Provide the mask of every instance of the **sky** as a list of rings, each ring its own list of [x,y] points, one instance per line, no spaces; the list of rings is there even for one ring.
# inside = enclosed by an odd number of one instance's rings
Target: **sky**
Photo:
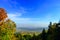
[[[49,23],[50,22],[54,22],[52,23],[57,22],[60,20],[60,0],[0,0],[0,8],[4,8],[6,11],[9,18],[14,21],[17,25],[17,27],[32,27],[30,28],[39,27],[47,27]]]

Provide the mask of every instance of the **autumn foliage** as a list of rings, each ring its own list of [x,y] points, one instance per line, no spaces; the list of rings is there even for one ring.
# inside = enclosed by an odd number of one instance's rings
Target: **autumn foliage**
[[[8,19],[6,20],[6,19],[8,17],[6,11],[3,8],[0,8],[0,40],[15,40],[14,34],[16,30],[16,25],[15,22],[12,21],[12,20]],[[6,20],[6,21],[5,20]]]
[[[0,21],[5,19],[6,17],[7,19],[7,14],[5,10],[2,8],[0,8]]]

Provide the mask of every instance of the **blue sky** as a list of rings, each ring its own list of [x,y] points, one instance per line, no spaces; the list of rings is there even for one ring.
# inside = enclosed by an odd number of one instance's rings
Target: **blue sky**
[[[53,22],[58,22],[60,18],[60,0],[0,0],[0,8],[4,8],[6,10],[9,17],[9,18],[15,22],[16,22],[17,26],[20,27],[47,27],[50,21]]]

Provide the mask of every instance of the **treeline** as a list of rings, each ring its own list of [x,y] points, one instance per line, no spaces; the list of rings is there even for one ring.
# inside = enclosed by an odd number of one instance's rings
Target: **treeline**
[[[33,34],[33,36],[29,35],[30,34],[25,35],[21,36],[23,35],[19,33],[15,33],[15,36],[17,40],[60,40],[60,22],[58,23],[53,23],[53,25],[51,21],[50,24],[48,26],[48,30],[45,30],[44,27],[41,33],[37,35]]]

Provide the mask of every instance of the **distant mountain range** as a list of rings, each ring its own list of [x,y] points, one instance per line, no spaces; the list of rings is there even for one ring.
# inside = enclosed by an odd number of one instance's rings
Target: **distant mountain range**
[[[31,28],[23,27],[19,27],[18,26],[17,31],[33,31],[40,32],[44,29],[42,28],[45,28],[47,31],[48,27],[43,27],[35,28]]]

